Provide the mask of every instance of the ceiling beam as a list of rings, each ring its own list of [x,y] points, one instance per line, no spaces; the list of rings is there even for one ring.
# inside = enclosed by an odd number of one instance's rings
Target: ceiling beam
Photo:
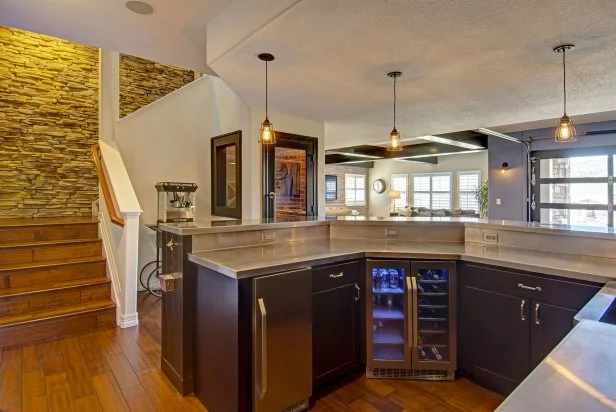
[[[438,164],[438,159],[437,155],[432,157],[427,157],[412,159],[395,159],[396,161],[405,162],[414,162],[432,164]]]

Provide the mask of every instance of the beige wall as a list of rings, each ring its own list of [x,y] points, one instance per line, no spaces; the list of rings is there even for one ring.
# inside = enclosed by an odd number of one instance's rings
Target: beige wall
[[[408,180],[409,184],[408,191],[408,204],[412,205],[412,198],[413,184],[412,175],[415,173],[437,173],[452,172],[452,204],[453,208],[457,208],[458,197],[457,188],[457,172],[466,171],[481,171],[481,177],[482,181],[488,179],[488,150],[481,152],[457,155],[441,156],[438,158],[439,164],[432,164],[413,162],[404,162],[392,160],[381,160],[375,161],[374,169],[370,169],[369,180],[369,209],[371,214],[375,216],[388,216],[391,209],[391,205],[387,195],[391,185],[391,174],[405,173],[409,175]],[[388,186],[386,190],[383,194],[378,194],[372,190],[372,183],[379,178],[384,180]]]
[[[0,217],[74,216],[91,214],[91,203],[98,198],[98,181],[92,159],[90,148],[98,139],[98,49],[47,36],[0,26]]]

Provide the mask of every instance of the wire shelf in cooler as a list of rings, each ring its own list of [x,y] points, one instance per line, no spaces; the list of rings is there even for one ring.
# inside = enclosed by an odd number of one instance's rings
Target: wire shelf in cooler
[[[450,330],[446,329],[419,329],[418,332],[420,334],[448,334]]]
[[[405,317],[404,312],[397,308],[393,307],[389,308],[385,306],[373,305],[373,319],[385,319],[389,320],[396,319],[404,319]]]
[[[404,290],[400,288],[378,288],[380,289],[373,288],[373,294],[404,294]]]
[[[431,284],[444,284],[448,282],[448,280],[438,279],[440,280],[426,279],[418,279],[418,283]]]
[[[424,304],[418,304],[418,308],[435,309],[448,309],[448,305],[442,305]]]
[[[404,361],[405,357],[405,344],[393,345],[388,345],[374,344],[373,349],[373,353],[372,358],[376,360],[399,361]]]
[[[445,292],[419,292],[419,296],[432,297],[447,296],[447,293]]]
[[[448,320],[448,318],[438,317],[423,317],[423,316],[418,318],[419,321],[432,322],[447,322]]]

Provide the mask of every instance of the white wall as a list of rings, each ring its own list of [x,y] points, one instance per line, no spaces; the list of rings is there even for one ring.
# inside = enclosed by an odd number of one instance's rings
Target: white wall
[[[393,160],[381,160],[375,161],[375,167],[369,171],[369,213],[374,216],[388,216],[391,209],[390,201],[388,198],[388,192],[391,186],[391,174],[406,173],[409,175],[409,185],[408,190],[409,196],[408,203],[412,204],[413,178],[412,177],[413,173],[435,173],[452,172],[452,206],[457,207],[458,196],[457,195],[457,172],[464,171],[473,171],[480,170],[482,181],[488,179],[488,150],[482,152],[456,155],[440,156],[438,160],[439,164],[432,164],[413,162],[404,162]],[[385,180],[387,187],[386,191],[382,194],[378,194],[372,189],[372,185],[375,180],[379,178]]]
[[[115,128],[115,139],[122,156],[143,212],[141,224],[155,223],[157,216],[157,193],[153,185],[158,181],[176,181],[195,182],[199,187],[197,191],[196,214],[198,219],[210,217],[211,205],[211,177],[210,144],[212,137],[242,129],[242,214],[245,219],[261,217],[261,149],[257,141],[257,134],[265,114],[262,110],[250,108],[218,77],[205,76],[118,121]],[[322,142],[324,131],[324,123],[271,113],[270,118],[276,130],[319,138],[318,190],[320,214],[324,211],[324,146]],[[140,238],[139,268],[155,257],[155,233],[142,226]]]

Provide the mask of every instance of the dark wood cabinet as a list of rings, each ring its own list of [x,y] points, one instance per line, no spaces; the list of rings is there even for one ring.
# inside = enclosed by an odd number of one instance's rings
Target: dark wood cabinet
[[[531,364],[532,368],[536,367],[549,353],[566,335],[572,329],[573,319],[577,311],[547,304],[537,301],[533,301],[531,305],[532,316],[531,329]]]
[[[473,374],[478,382],[500,393],[511,392],[524,378],[530,371],[529,323],[528,312],[528,301],[517,297],[466,286],[462,290],[461,300],[464,306],[461,321],[461,339],[463,367]]]
[[[361,305],[362,293],[359,281],[360,277],[361,266],[358,261],[346,264],[327,266],[314,270],[313,315],[313,386],[316,387],[359,367],[361,363],[362,331]]]
[[[460,323],[459,346],[460,367],[472,375],[478,383],[504,395],[509,394],[545,357],[573,327],[573,317],[590,298],[599,291],[601,285],[587,282],[516,271],[484,265],[461,263],[459,268],[460,278],[459,288],[460,298],[458,307]]]

